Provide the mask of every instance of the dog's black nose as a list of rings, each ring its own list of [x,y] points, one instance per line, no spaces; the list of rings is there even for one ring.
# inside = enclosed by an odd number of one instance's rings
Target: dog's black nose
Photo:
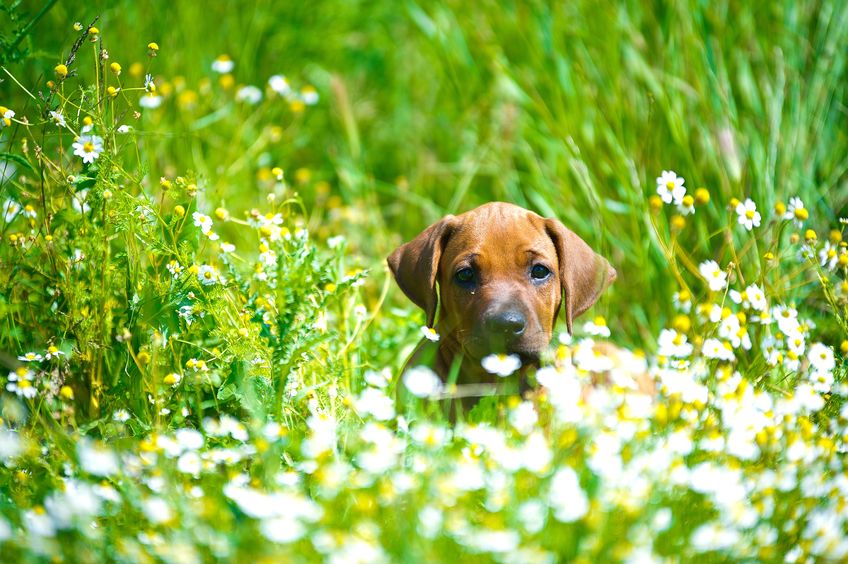
[[[526,318],[521,312],[511,310],[495,313],[488,317],[486,323],[488,330],[495,334],[498,334],[510,337],[522,335],[526,327]]]

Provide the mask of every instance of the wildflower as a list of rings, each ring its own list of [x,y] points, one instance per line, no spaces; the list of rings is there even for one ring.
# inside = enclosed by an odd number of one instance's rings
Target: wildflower
[[[701,187],[695,190],[695,203],[699,205],[706,205],[710,200],[710,192],[705,188]]]
[[[838,247],[829,241],[827,241],[819,251],[818,256],[820,265],[827,270],[834,270],[839,262]]]
[[[661,176],[656,179],[657,185],[657,193],[665,204],[673,204],[681,205],[686,192],[684,185],[685,179],[679,176],[673,171],[662,171]]]
[[[54,71],[57,77],[61,80],[67,77],[69,70],[65,64],[59,64],[54,67]]]
[[[65,118],[61,113],[54,111],[50,111],[51,118],[56,125],[60,127],[65,127],[67,126]]]
[[[99,33],[99,29],[93,26],[88,29],[88,33],[90,42],[96,42],[98,39]]]
[[[488,372],[502,377],[506,377],[518,370],[521,366],[521,362],[518,355],[512,354],[508,355],[504,354],[492,354],[483,358],[481,362],[482,367]]]
[[[584,324],[582,329],[588,334],[594,336],[609,337],[611,333],[606,321],[604,317],[598,316],[591,321]]]
[[[699,264],[699,270],[702,275],[707,281],[711,291],[718,291],[724,289],[727,283],[727,273],[721,270],[717,262],[713,260],[709,260]]]
[[[741,292],[732,289],[729,293],[732,301],[737,304],[741,304],[746,308],[753,309],[757,311],[764,311],[767,309],[767,305],[764,293],[756,284],[751,284],[746,289]]]
[[[394,401],[381,390],[371,387],[367,387],[354,402],[354,406],[357,412],[364,415],[370,415],[375,419],[379,421],[389,421],[395,417]]]
[[[219,283],[223,284],[224,281],[220,274],[214,266],[204,264],[199,267],[197,274],[198,279],[203,285],[207,286]]]
[[[124,423],[130,419],[130,415],[128,411],[124,409],[119,409],[113,413],[113,419],[118,422]]]
[[[236,101],[244,102],[250,105],[257,105],[262,99],[262,92],[258,87],[251,85],[246,85],[238,89],[236,93]]]
[[[291,88],[285,76],[279,75],[274,75],[269,78],[268,83],[271,89],[275,92],[283,96],[290,94]]]
[[[147,46],[148,52],[148,56],[153,57],[157,56],[159,49],[159,45],[155,42],[150,42]]]
[[[24,354],[19,356],[18,355],[18,360],[26,362],[39,362],[43,360],[42,355],[34,352],[28,352]]]
[[[301,100],[308,106],[316,105],[320,97],[314,87],[310,86],[305,86],[301,91]]]
[[[410,393],[419,398],[432,397],[440,393],[443,388],[442,382],[432,369],[422,366],[418,366],[407,370],[403,375],[402,379],[404,384]]]
[[[538,415],[535,407],[531,401],[522,401],[518,406],[511,410],[509,417],[510,424],[522,435],[527,435],[534,430],[538,419]]]
[[[805,207],[803,201],[798,197],[793,197],[789,199],[789,204],[783,216],[784,220],[793,220],[795,224],[799,229],[803,227],[804,222],[809,216],[809,212]]]
[[[649,203],[650,209],[654,212],[658,212],[662,209],[663,203],[662,199],[658,195],[654,194],[649,197]]]
[[[212,70],[217,73],[222,74],[230,73],[234,68],[235,64],[228,55],[222,54],[215,59],[212,64],[211,67]]]
[[[657,354],[661,356],[670,357],[685,358],[691,355],[693,348],[691,344],[687,342],[687,337],[672,329],[663,329],[660,334],[658,341],[658,350]]]
[[[139,105],[143,108],[148,109],[156,109],[161,105],[163,98],[151,92],[142,96],[139,101]]]
[[[103,151],[103,139],[95,135],[82,135],[73,142],[74,154],[82,158],[84,163],[93,163],[100,155]]]
[[[117,473],[119,469],[119,464],[118,459],[114,452],[106,447],[101,445],[97,445],[88,440],[84,440],[78,444],[77,451],[79,458],[80,465],[85,472],[93,475],[105,477],[113,475]]]
[[[705,340],[702,346],[702,354],[707,358],[727,361],[729,362],[734,360],[735,358],[732,348],[729,343],[723,342],[715,338],[710,338]]]
[[[694,198],[690,195],[685,195],[680,203],[677,208],[681,215],[685,216],[687,215],[694,214],[695,212],[694,204],[695,202]]]
[[[778,305],[773,308],[772,315],[776,321],[781,332],[785,334],[790,334],[796,332],[800,326],[798,319],[798,313],[796,309],[792,307],[783,305]]]
[[[194,225],[201,228],[202,233],[207,234],[211,231],[212,227],[212,221],[211,217],[206,215],[199,212],[195,212],[191,215],[194,221]]]
[[[426,339],[433,342],[438,342],[441,336],[436,332],[434,328],[423,326],[421,327],[421,332]]]
[[[152,497],[142,501],[142,508],[145,515],[152,524],[161,524],[170,521],[173,517],[173,512],[166,502],[162,498],[156,497]]]
[[[120,64],[116,62],[114,62],[110,64],[110,68],[111,72],[117,76],[118,76],[122,73],[122,68]]]
[[[18,203],[11,199],[7,199],[4,203],[2,207],[2,215],[6,223],[11,222],[20,211],[21,207]]]
[[[736,205],[735,210],[738,216],[738,223],[750,231],[755,227],[759,227],[761,222],[761,215],[756,209],[756,205],[749,197],[744,203],[742,202]]]
[[[46,359],[57,358],[60,356],[64,355],[64,353],[54,346],[52,345],[48,347],[47,352],[45,356]]]
[[[125,134],[129,133],[132,129],[132,127],[128,125],[124,124],[121,124],[116,130],[117,133],[121,134]]]
[[[554,517],[561,522],[573,522],[579,520],[588,513],[589,507],[588,498],[580,486],[578,477],[574,470],[568,466],[558,469],[551,480],[549,496],[548,500],[554,512]]]
[[[819,372],[830,372],[834,370],[836,365],[835,362],[834,354],[831,348],[819,342],[812,344],[808,353],[808,358],[812,367]]]
[[[20,397],[31,399],[37,395],[37,389],[33,386],[33,381],[35,374],[30,370],[20,366],[16,371],[9,374],[6,386],[6,390],[15,394]]]

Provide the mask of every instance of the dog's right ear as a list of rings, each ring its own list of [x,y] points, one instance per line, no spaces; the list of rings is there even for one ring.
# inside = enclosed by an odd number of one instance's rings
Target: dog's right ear
[[[387,261],[400,288],[410,300],[425,311],[428,326],[433,328],[438,300],[436,286],[439,262],[447,241],[455,226],[454,215],[449,215],[426,229],[411,241],[399,247],[388,257]]]

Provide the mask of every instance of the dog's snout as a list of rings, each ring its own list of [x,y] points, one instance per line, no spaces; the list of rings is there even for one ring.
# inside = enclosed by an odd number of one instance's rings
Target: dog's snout
[[[494,313],[487,318],[486,323],[487,327],[492,333],[510,337],[520,335],[525,331],[527,322],[525,315],[518,311],[512,310],[507,310],[500,312]]]

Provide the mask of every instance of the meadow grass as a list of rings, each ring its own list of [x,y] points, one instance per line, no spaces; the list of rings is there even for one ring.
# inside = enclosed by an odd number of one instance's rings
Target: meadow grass
[[[7,369],[0,434],[0,550],[21,559],[118,560],[306,559],[431,561],[473,554],[498,562],[648,558],[800,560],[848,556],[845,377],[848,249],[843,241],[848,139],[845,109],[848,11],[841,3],[624,2],[620,3],[372,2],[368,3],[115,3],[10,5],[0,61],[0,360]],[[530,400],[509,396],[486,402],[466,420],[451,426],[427,398],[398,406],[391,400],[424,319],[394,286],[384,261],[390,251],[435,220],[491,200],[505,200],[560,219],[611,261],[620,275],[573,338],[562,335],[537,379],[546,389]],[[657,384],[656,398],[627,390],[628,377],[646,370]],[[598,337],[629,347],[611,358],[594,348]],[[609,388],[581,395],[592,374],[610,377]],[[686,196],[664,192],[681,184],[685,176]]]

